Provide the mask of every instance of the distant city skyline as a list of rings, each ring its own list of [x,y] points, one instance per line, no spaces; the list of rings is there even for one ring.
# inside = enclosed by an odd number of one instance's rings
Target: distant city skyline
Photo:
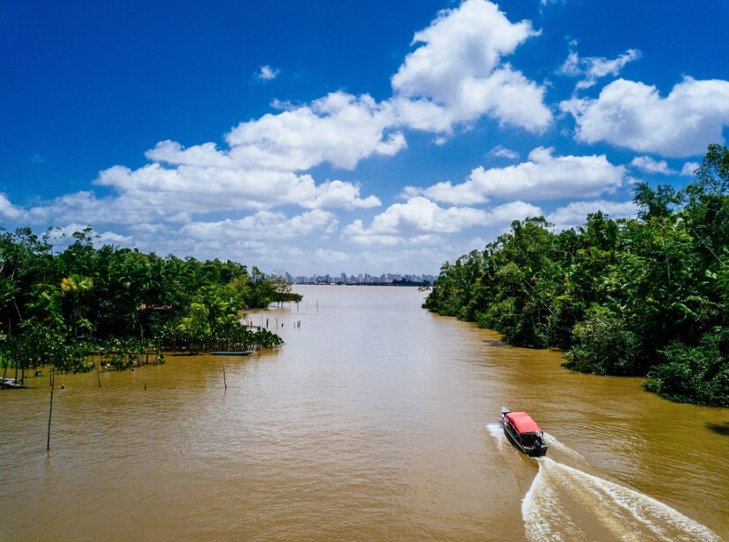
[[[310,275],[302,275],[294,276],[287,272],[283,272],[282,276],[289,282],[294,284],[390,284],[399,282],[408,283],[427,283],[431,285],[437,276],[429,274],[412,274],[382,273],[378,275],[366,273],[350,274],[343,272],[336,274],[322,274],[314,273]]]

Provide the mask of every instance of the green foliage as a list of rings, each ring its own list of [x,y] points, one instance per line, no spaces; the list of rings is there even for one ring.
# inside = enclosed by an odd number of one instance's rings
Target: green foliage
[[[626,375],[640,374],[644,367],[643,355],[645,351],[640,337],[623,317],[604,309],[596,307],[587,314],[584,320],[576,324],[574,330],[575,344],[565,355],[566,361],[564,365],[569,368],[580,371],[599,374]]]
[[[639,220],[613,220],[599,212],[588,216],[584,226],[554,234],[543,217],[513,222],[511,229],[481,251],[474,251],[451,264],[446,261],[423,307],[442,315],[455,316],[501,332],[505,340],[516,345],[534,347],[557,346],[566,350],[566,366],[579,371],[620,375],[650,375],[645,387],[671,399],[708,404],[726,404],[729,367],[729,348],[724,348],[725,326],[729,316],[729,148],[711,144],[694,181],[680,191],[668,186],[637,185],[635,195]]]
[[[302,297],[291,292],[290,285],[280,278],[269,279],[255,267],[250,275],[246,266],[230,261],[199,261],[193,258],[163,257],[108,245],[96,249],[91,228],[73,234],[73,241],[63,252],[54,253],[55,244],[63,237],[52,227],[40,238],[29,228],[20,228],[12,233],[0,229],[0,335],[8,337],[0,346],[0,354],[5,362],[22,370],[53,362],[57,370],[77,372],[88,369],[87,354],[101,351],[106,366],[120,370],[130,368],[149,345],[204,349],[216,345],[236,345],[247,348],[267,348],[281,345],[280,337],[272,333],[253,333],[240,324],[243,309],[267,307],[272,302],[299,301]]]
[[[77,373],[86,371],[86,361],[89,348],[86,343],[72,340],[65,334],[41,322],[28,321],[23,324],[22,331],[7,338],[3,348],[3,358],[10,360],[10,367],[19,367],[23,369],[34,369],[43,365],[53,364],[58,370]]]
[[[182,317],[176,329],[179,338],[187,342],[192,342],[206,338],[211,334],[211,327],[208,320],[210,311],[202,303],[192,303],[186,316]]]
[[[119,339],[114,339],[103,342],[98,349],[101,359],[101,365],[108,369],[114,369],[120,371],[132,369],[141,359],[145,353],[147,346],[142,340],[128,338],[123,340]]]
[[[729,328],[720,328],[717,332],[705,335],[698,346],[691,347],[677,341],[670,343],[664,352],[665,362],[653,368],[648,375],[648,379],[643,384],[645,388],[677,401],[719,406],[729,407],[729,365],[727,361],[727,347],[729,343]]]

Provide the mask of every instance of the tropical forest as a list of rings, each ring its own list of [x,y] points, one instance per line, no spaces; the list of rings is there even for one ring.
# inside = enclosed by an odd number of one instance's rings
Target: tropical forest
[[[155,362],[163,362],[165,350],[193,352],[214,349],[251,350],[276,347],[283,343],[280,337],[263,326],[243,326],[242,319],[244,310],[265,307],[274,302],[298,302],[302,296],[291,292],[290,284],[278,277],[267,277],[254,266],[250,272],[245,265],[230,261],[199,261],[193,258],[164,257],[110,245],[94,248],[96,239],[91,228],[73,234],[72,242],[58,254],[54,247],[62,236],[57,228],[51,228],[39,237],[29,228],[20,228],[13,232],[1,231],[0,236],[0,357],[4,379],[9,370],[20,371],[21,381],[25,371],[49,364],[57,371],[82,372],[93,368],[88,355],[98,354],[104,367],[118,370],[131,369],[145,353],[152,351]]]
[[[442,315],[454,316],[500,332],[508,344],[535,348],[556,347],[564,350],[566,368],[603,375],[645,376],[644,388],[674,401],[729,407],[729,148],[711,144],[692,181],[683,187],[636,185],[634,195],[638,215],[633,219],[613,219],[600,212],[589,215],[583,225],[556,233],[542,216],[513,222],[510,230],[485,247],[444,264],[423,307]]]

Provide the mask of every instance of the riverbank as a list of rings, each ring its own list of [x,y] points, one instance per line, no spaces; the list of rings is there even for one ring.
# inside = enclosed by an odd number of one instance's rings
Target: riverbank
[[[528,347],[558,347],[565,350],[565,367],[578,371],[603,375],[645,376],[644,388],[670,400],[712,406],[729,407],[729,272],[721,256],[729,251],[729,235],[726,212],[729,207],[729,148],[711,144],[694,180],[680,191],[671,186],[651,187],[641,182],[634,189],[637,218],[613,220],[600,211],[587,216],[584,225],[556,232],[543,216],[512,222],[511,229],[481,251],[475,250],[452,263],[445,262],[424,307],[443,315],[454,316],[500,332],[508,343]]]
[[[480,251],[476,250],[444,265],[423,307],[443,315],[454,316],[500,332],[508,343],[528,347],[559,347],[566,351],[565,366],[578,371],[603,375],[646,376],[645,388],[669,400],[729,408],[729,268],[723,259],[729,250],[729,148],[711,144],[693,181],[680,190],[668,185],[653,188],[643,182],[635,185],[634,198],[638,218],[614,220],[600,211],[588,215],[581,226],[556,232],[543,216],[513,222],[509,231]]]

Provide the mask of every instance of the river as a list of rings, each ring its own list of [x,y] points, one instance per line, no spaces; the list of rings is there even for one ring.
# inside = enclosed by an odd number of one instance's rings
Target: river
[[[49,395],[47,375],[27,379],[33,390],[0,390],[2,429],[0,437],[0,540],[248,540],[252,541],[685,540],[729,539],[729,410],[675,404],[641,390],[640,379],[582,375],[563,369],[558,351],[512,348],[500,342],[496,333],[420,309],[424,295],[413,288],[310,286],[295,288],[306,297],[302,303],[249,316],[278,329],[287,343],[279,350],[243,358],[203,356],[169,358],[164,366],[144,366],[132,372],[101,372],[101,388],[95,374],[57,375],[53,417],[50,454],[45,451]],[[498,426],[500,406],[529,412],[546,431],[550,450],[546,459],[530,459],[509,444]]]

